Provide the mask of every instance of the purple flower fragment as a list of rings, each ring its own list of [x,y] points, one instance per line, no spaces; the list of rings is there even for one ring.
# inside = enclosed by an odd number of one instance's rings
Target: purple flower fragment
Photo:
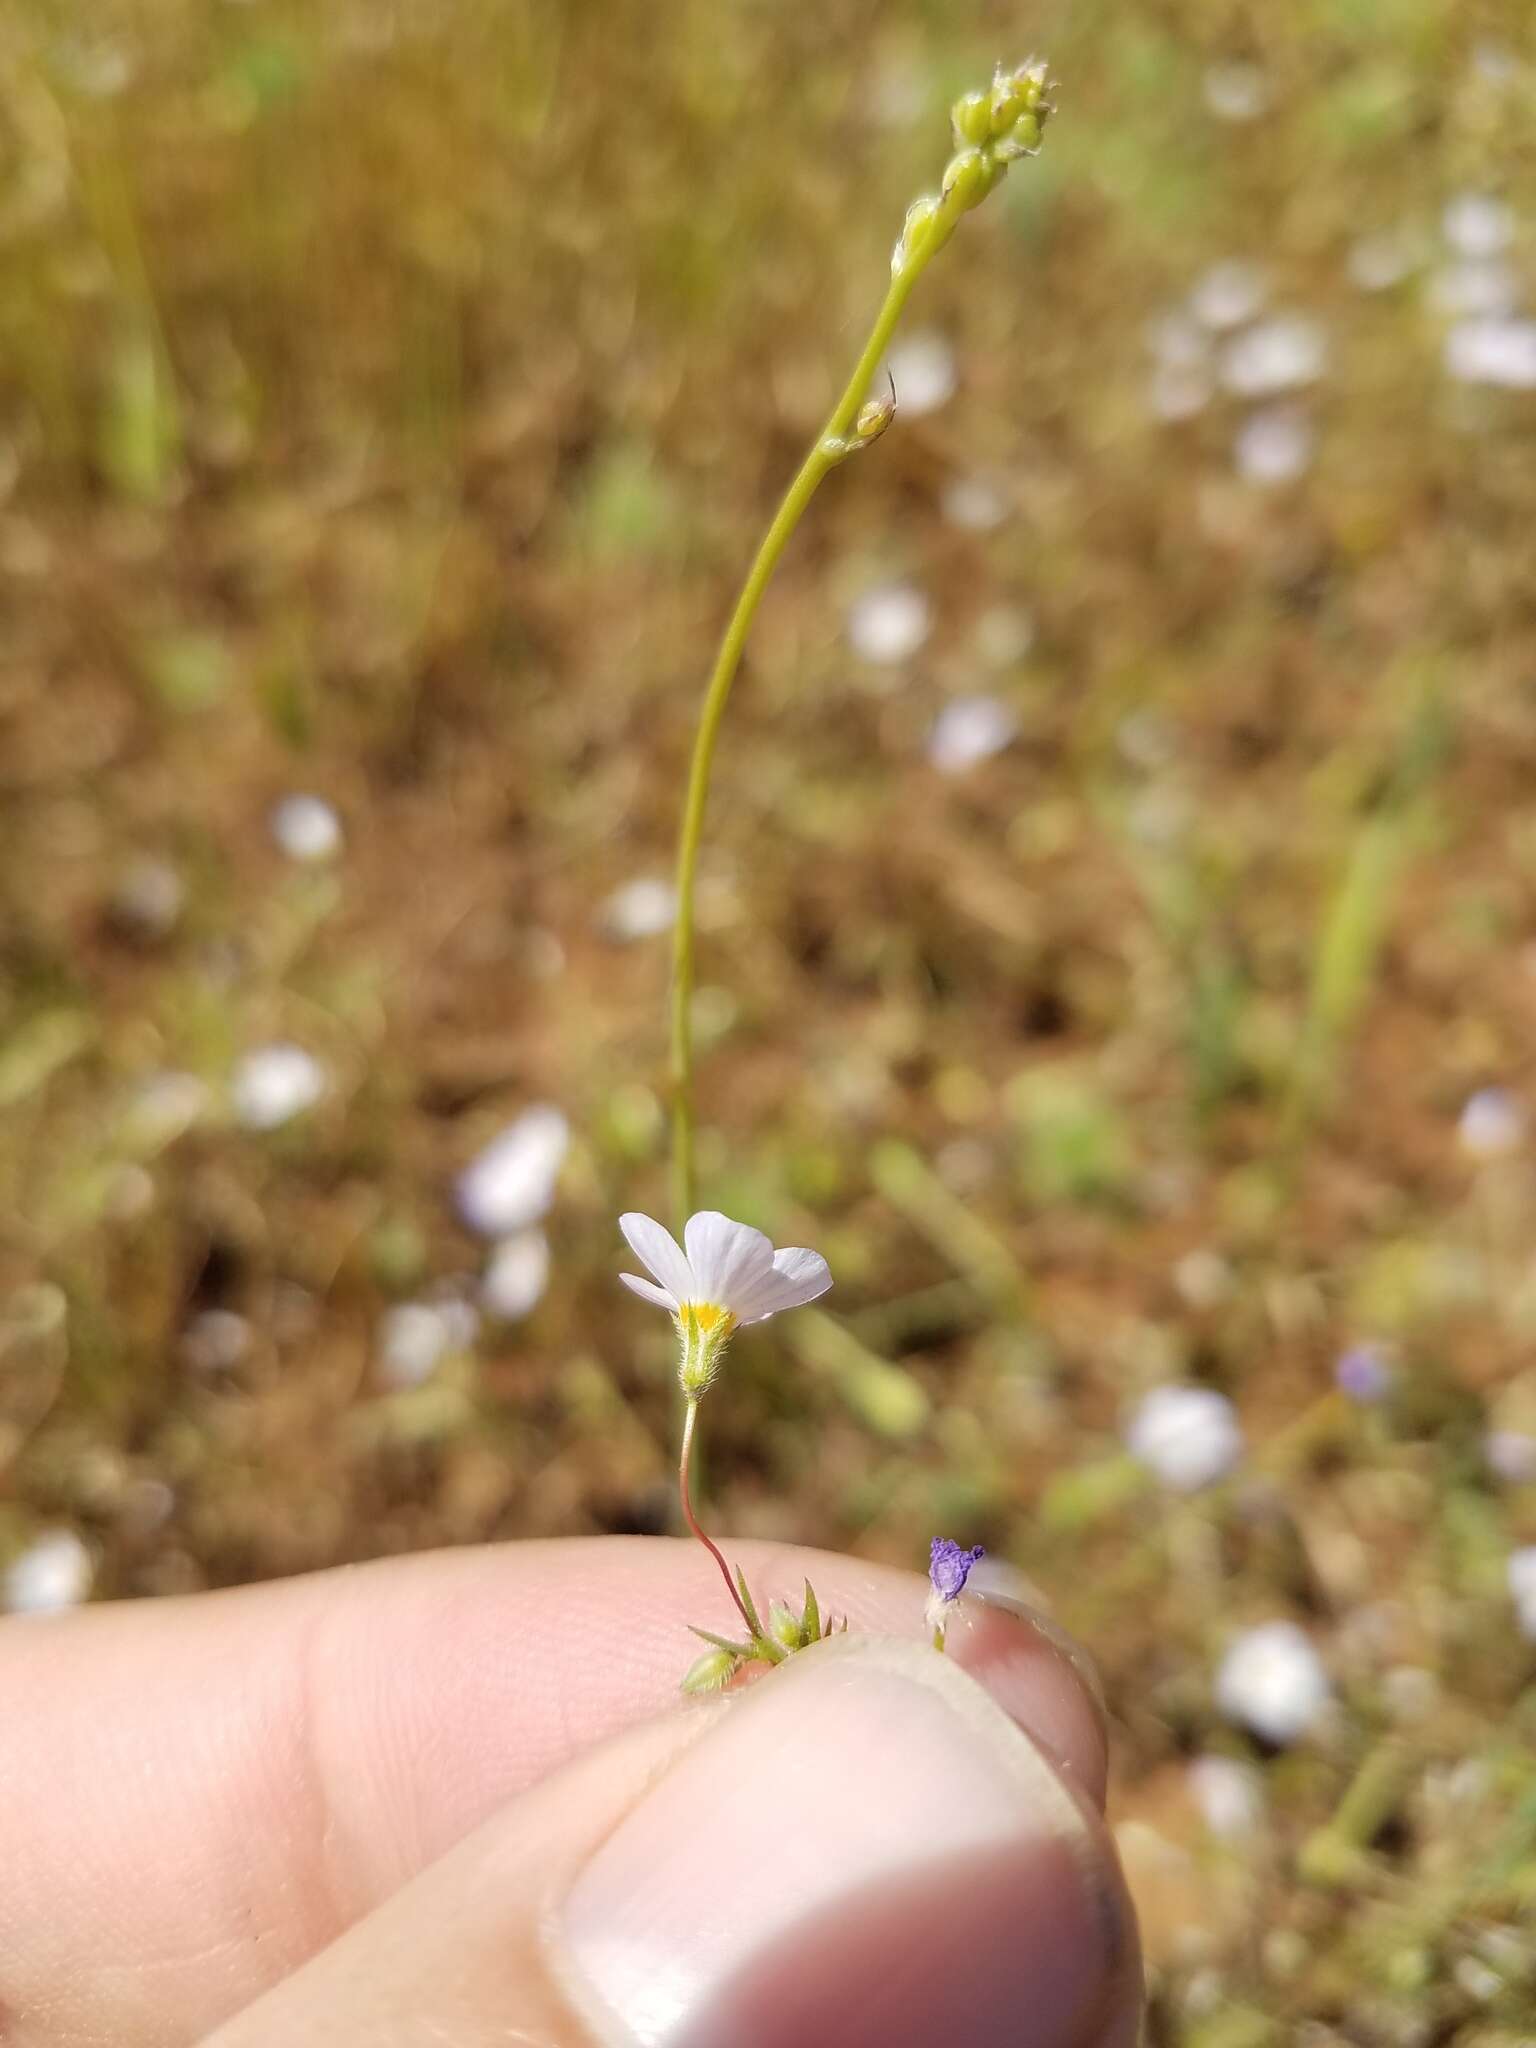
[[[967,1552],[949,1538],[935,1538],[931,1546],[930,1579],[935,1596],[946,1603],[952,1603],[963,1591],[972,1568],[985,1555],[983,1547],[978,1545]]]
[[[973,1566],[985,1555],[982,1545],[966,1551],[949,1538],[937,1538],[932,1541],[929,1574],[932,1588],[924,1615],[937,1643],[941,1647],[951,1610],[963,1591]]]

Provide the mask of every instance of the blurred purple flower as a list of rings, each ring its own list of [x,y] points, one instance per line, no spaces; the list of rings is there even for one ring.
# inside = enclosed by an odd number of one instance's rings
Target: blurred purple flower
[[[1368,1341],[1349,1346],[1339,1357],[1335,1366],[1335,1381],[1340,1390],[1357,1402],[1368,1404],[1381,1400],[1390,1391],[1394,1376],[1390,1360],[1382,1347]]]

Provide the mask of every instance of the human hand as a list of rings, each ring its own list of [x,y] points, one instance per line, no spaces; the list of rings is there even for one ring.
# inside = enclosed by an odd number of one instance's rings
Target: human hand
[[[1133,1919],[1101,1815],[1103,1724],[1079,1668],[1051,1633],[993,1598],[963,1599],[943,1657],[922,1638],[923,1578],[850,1560],[761,1545],[736,1548],[764,1594],[795,1596],[806,1574],[852,1631],[802,1652],[736,1697],[678,1704],[685,1618],[707,1617],[714,1584],[695,1547],[630,1538],[437,1553],[197,1599],[124,1604],[0,1623],[0,2038],[11,2048],[247,2048],[345,2043],[680,2048],[904,2048],[905,2043],[1119,2048],[1136,2040],[1141,1979]]]

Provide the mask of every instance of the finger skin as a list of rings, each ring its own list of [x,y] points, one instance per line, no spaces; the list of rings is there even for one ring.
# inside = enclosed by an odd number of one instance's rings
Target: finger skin
[[[695,1648],[685,1624],[725,1627],[723,1589],[697,1546],[643,1539],[599,1539],[437,1553],[198,1599],[120,1605],[0,1624],[0,1812],[7,1817],[0,1866],[0,2010],[20,2048],[177,2048],[256,1997],[407,1882],[502,1804],[593,1744],[677,1705],[677,1680]],[[956,1621],[950,1645],[1094,1797],[1102,1795],[1104,1742],[1092,1705],[1059,1656],[1024,1624],[978,1609]],[[926,1582],[913,1575],[824,1554],[747,1543],[734,1547],[760,1599],[797,1597],[809,1575],[825,1608],[874,1633],[919,1633]]]
[[[877,1646],[856,1636],[821,1645],[766,1682],[761,1699],[809,1681],[817,1660],[833,1662],[788,1752],[749,1737],[758,1701],[719,1700],[627,1730],[514,1800],[300,1970],[208,2037],[202,2048],[307,2048],[348,2040],[388,2048],[437,2039],[472,2048],[513,2041],[545,2048],[585,2048],[631,2036],[593,1996],[564,1937],[569,1894],[637,1808],[667,1821],[659,1843],[649,1822],[639,1856],[649,1884],[655,1855],[697,1871],[699,1927],[708,1925],[737,1863],[761,1858],[772,1843],[730,1823],[712,1840],[713,1796],[691,1814],[677,1775],[733,1731],[754,1762],[744,1774],[733,1751],[726,1778],[780,1813],[785,1777],[818,1787],[798,1825],[816,1862],[847,1860],[840,1836],[893,1797],[932,1813],[928,1773],[901,1792],[881,1769],[882,1749],[908,1760],[910,1713],[880,1706],[857,1733],[857,1769],[839,1752],[818,1774],[815,1754],[830,1708]],[[789,1910],[785,1936],[771,1936],[744,1983],[725,1971],[722,2008],[700,2039],[786,2044],[838,2039],[852,2048],[900,2048],[934,2039],[934,2013],[957,2048],[1055,2048],[1067,2035],[1039,2015],[1041,1966],[1025,1967],[1019,1948],[1046,1944],[1050,1963],[1098,1984],[1070,2033],[1071,2048],[1125,2048],[1140,2000],[1140,1974],[1133,1922],[1111,1842],[1095,1807],[1067,1798],[1081,1822],[1033,1816],[1017,1836],[1006,1828],[965,1867],[918,1852],[906,1877],[880,1866],[837,1902],[796,1920],[794,1884],[774,1890]],[[952,1696],[985,1696],[915,1640],[888,1645],[897,1667]],[[973,1969],[953,1969],[955,1947],[976,1950]],[[1000,1998],[978,1993],[977,1977],[996,1975]],[[969,1740],[959,1717],[944,1742]],[[1008,1727],[994,1705],[976,1709]]]

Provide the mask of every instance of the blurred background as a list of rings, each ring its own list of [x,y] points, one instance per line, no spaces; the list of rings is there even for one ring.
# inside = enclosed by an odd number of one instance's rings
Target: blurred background
[[[1148,1927],[1156,2040],[1235,2048],[1287,2041],[1506,2048],[1536,2038],[1536,1150],[1536,556],[1536,65],[1526,8],[1447,0],[755,4],[717,0],[16,0],[0,29],[0,1603],[16,1611],[224,1585],[439,1543],[672,1527],[671,1332],[616,1287],[618,1210],[665,1207],[664,1030],[672,838],[698,692],[750,548],[863,339],[905,205],[940,173],[951,98],[1039,47],[1061,78],[1059,120],[924,279],[893,357],[897,427],[825,486],[766,604],[727,724],[704,861],[700,1007],[705,1198],[831,1259],[830,1302],[742,1339],[707,1419],[713,1524],[920,1566],[935,1531],[1011,1558],[1100,1657],[1116,1721],[1116,1822]]]

